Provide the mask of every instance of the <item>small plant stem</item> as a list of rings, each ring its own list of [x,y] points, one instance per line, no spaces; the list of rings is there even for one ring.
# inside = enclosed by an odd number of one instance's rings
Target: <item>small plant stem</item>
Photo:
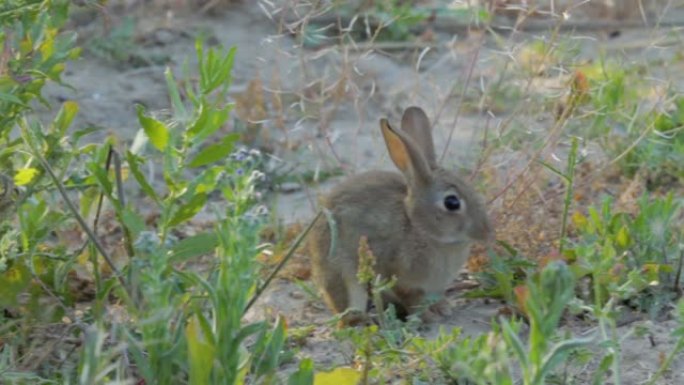
[[[682,273],[682,269],[684,264],[684,247],[681,251],[680,249],[680,255],[677,270],[675,277],[674,288],[673,288],[676,293],[681,296],[682,291],[680,287],[680,282]]]
[[[371,368],[372,342],[372,336],[368,335],[366,339],[366,344],[364,350],[364,361],[361,381],[359,383],[364,385],[368,384],[370,368]],[[369,335],[368,329],[365,330]]]
[[[113,155],[117,190],[117,196],[122,209],[125,207],[125,195],[123,189],[123,184],[122,171],[121,160],[119,154],[114,150],[110,146],[110,154]],[[129,258],[133,258],[135,255],[130,229],[125,224],[121,218],[124,235],[124,244]]]
[[[379,275],[376,275],[374,281],[371,286],[372,297],[373,303],[377,311],[378,317],[378,323],[382,329],[387,329],[387,323],[383,309],[384,309],[384,303],[382,297],[382,290],[378,290],[379,287],[383,286]]]
[[[655,126],[654,121],[647,125],[647,126],[635,140],[617,156],[610,161],[604,168],[608,168],[608,167],[618,163],[623,158],[627,155],[634,149],[654,130]],[[636,120],[639,116],[638,111],[635,110],[634,114],[633,114],[629,124],[629,130],[630,132],[632,127],[636,124]]]
[[[96,233],[104,201],[104,193],[101,192],[99,195],[97,208],[96,213],[93,224],[93,231]],[[110,143],[108,151],[105,168],[105,172],[108,173],[111,167],[111,163],[113,155],[113,149]]]
[[[613,303],[613,298],[609,299],[606,304],[607,305],[601,307],[600,302],[600,294],[598,280],[593,276],[594,283],[595,298],[598,315],[599,329],[601,332],[601,336],[604,341],[610,340],[618,345],[620,344],[615,333],[615,323],[611,322],[607,325],[608,321],[614,321],[608,317],[608,313],[609,313]],[[614,347],[608,347],[609,354],[613,355],[612,365],[612,376],[614,385],[621,385],[621,376],[619,351],[616,351]],[[611,331],[610,338],[608,329],[610,327]]]
[[[464,86],[463,86],[459,100],[459,105],[457,109],[442,153],[439,159],[441,163],[446,155],[461,114],[463,110],[466,93],[473,76],[475,66],[480,53],[481,49],[484,44],[484,39],[485,35],[483,34],[469,64],[468,71],[466,74],[466,78]],[[446,106],[446,102],[450,99],[446,98],[438,114],[439,115]],[[453,95],[453,89],[451,93]]]
[[[93,223],[93,232],[97,235],[97,229],[103,205],[104,201],[104,193],[100,192],[98,199],[98,202]],[[106,161],[105,168],[105,173],[108,173],[111,167],[112,153],[113,151],[111,145],[109,145],[109,149]],[[89,242],[85,241],[83,245],[76,254],[81,255],[87,246],[88,246]],[[100,283],[98,278],[96,280],[96,285],[99,291],[100,287]],[[94,263],[93,267],[96,267],[97,263]],[[97,269],[96,271],[96,278],[97,278]]]
[[[566,179],[566,192],[562,216],[560,237],[559,242],[559,254],[562,255],[564,247],[567,229],[567,223],[568,215],[573,196],[574,178],[578,147],[578,138],[573,136],[570,152],[568,156],[567,167],[565,175]]]
[[[654,385],[656,382],[664,373],[670,366],[672,362],[675,357],[684,347],[684,336],[682,336],[678,339],[677,343],[673,349],[662,363],[656,372],[646,385]]]
[[[525,178],[527,173],[531,170],[534,163],[538,161],[539,158],[546,148],[550,147],[554,140],[560,133],[569,119],[571,113],[574,108],[571,103],[569,107],[565,109],[559,118],[555,122],[549,133],[542,144],[529,159],[529,160],[518,174],[514,177],[493,197],[489,199],[488,204],[493,202],[506,193],[513,186],[517,180]],[[522,194],[532,183],[532,180],[521,188],[519,195],[512,202],[516,202]],[[509,122],[511,121],[512,117],[509,117]]]
[[[613,368],[613,385],[621,385],[620,351],[618,347],[618,350],[614,351],[615,357],[612,364]],[[615,320],[611,319],[607,319],[610,323],[611,338],[614,342],[618,342],[618,346],[619,346],[618,339],[616,333],[616,327]]]
[[[260,296],[270,283],[293,255],[295,251],[308,234],[322,214],[320,210],[307,227],[298,237],[293,243],[286,254],[281,261],[266,279],[262,285],[258,287],[255,293],[246,306],[243,312],[243,314],[247,312]]]

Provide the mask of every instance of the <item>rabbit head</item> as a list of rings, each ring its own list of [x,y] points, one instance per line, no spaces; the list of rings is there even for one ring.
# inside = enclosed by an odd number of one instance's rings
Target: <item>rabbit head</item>
[[[405,206],[414,231],[422,232],[422,236],[440,244],[453,244],[466,242],[470,239],[477,240],[488,240],[492,235],[492,229],[484,206],[477,193],[464,181],[451,171],[440,167],[437,163],[431,131],[431,125],[424,111],[417,107],[409,107],[403,114],[400,131],[393,129],[385,118],[380,121],[381,130],[392,161],[405,177],[407,188]]]

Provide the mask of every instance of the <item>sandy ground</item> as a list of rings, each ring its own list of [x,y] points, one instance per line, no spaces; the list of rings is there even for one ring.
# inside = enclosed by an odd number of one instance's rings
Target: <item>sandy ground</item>
[[[266,17],[259,5],[246,3],[228,6],[217,15],[201,17],[143,10],[144,22],[137,25],[139,42],[145,50],[167,56],[170,67],[179,75],[183,62],[194,63],[194,34],[202,31],[223,46],[238,46],[232,93],[238,98],[249,92],[250,83],[259,78],[264,89],[277,90],[283,101],[281,128],[272,114],[267,114],[263,131],[269,135],[256,140],[257,145],[268,143],[278,161],[271,166],[289,165],[300,171],[319,171],[341,167],[346,175],[373,168],[390,168],[378,128],[378,119],[386,116],[396,122],[402,109],[410,105],[421,105],[432,118],[438,115],[435,133],[438,154],[442,151],[451,130],[454,134],[445,158],[447,165],[469,169],[476,164],[484,128],[494,131],[510,116],[516,97],[501,101],[502,107],[485,112],[475,109],[462,112],[457,121],[456,96],[461,94],[469,68],[473,65],[469,95],[477,101],[479,87],[492,81],[510,55],[496,42],[477,33],[456,36],[438,35],[434,47],[421,55],[422,49],[376,51],[332,48],[301,49],[297,37],[280,32],[278,23]],[[121,138],[123,147],[130,142],[138,128],[134,105],[138,102],[153,111],[169,108],[162,64],[135,68],[117,65],[86,53],[81,59],[69,64],[63,80],[77,91],[55,85],[45,88],[50,101],[76,100],[81,108],[74,125],[78,128],[94,125],[102,128],[101,136],[111,133]],[[283,314],[292,327],[315,325],[299,354],[312,357],[320,369],[349,362],[352,351],[332,341],[329,312],[318,299],[307,294],[291,281],[278,279],[248,315],[248,320]],[[645,337],[629,336],[623,345],[623,384],[640,384],[655,371],[663,354],[671,350],[673,321],[639,321],[620,328],[620,335],[627,335],[637,325],[645,326],[649,331]],[[661,57],[666,61],[675,54],[671,49],[635,44],[646,39],[656,40],[660,37],[638,31],[624,31],[618,38],[610,39],[600,31],[581,39],[579,55],[589,59],[601,52],[627,57]],[[466,335],[486,332],[501,304],[466,300],[454,293],[447,297],[453,314],[423,328],[426,336],[435,336],[439,327],[461,327]],[[295,188],[293,192],[275,194],[272,204],[284,224],[306,221],[312,216],[314,196],[337,181],[334,177],[317,187]],[[677,357],[670,372],[657,384],[684,384],[684,357]],[[516,117],[516,122],[532,131],[543,130],[549,121],[527,117]],[[507,38],[504,44],[513,54],[531,35],[523,33]],[[545,80],[538,92],[552,94],[559,91],[563,78]],[[102,33],[102,25],[84,22],[77,28],[88,33]],[[589,326],[569,326],[578,335],[593,332]],[[497,160],[502,163],[517,160],[514,156],[502,152]],[[267,108],[275,108],[272,93],[265,92]],[[665,77],[678,70],[664,67],[662,71]],[[49,111],[39,111],[45,117],[51,116]],[[330,91],[337,87],[339,97]]]

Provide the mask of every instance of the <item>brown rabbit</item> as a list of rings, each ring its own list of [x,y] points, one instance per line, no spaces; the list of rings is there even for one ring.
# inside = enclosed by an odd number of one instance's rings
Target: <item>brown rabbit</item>
[[[357,315],[345,321],[352,324],[365,314],[369,294],[366,286],[359,283],[357,277],[359,240],[365,235],[376,261],[374,272],[386,278],[397,277],[396,285],[385,297],[396,305],[400,311],[410,314],[416,311],[426,297],[441,297],[448,285],[468,258],[471,240],[485,240],[491,236],[492,230],[483,204],[472,187],[453,173],[437,165],[429,121],[423,110],[417,107],[410,107],[404,111],[400,130],[393,129],[385,118],[379,122],[392,161],[401,172],[371,171],[348,178],[321,199],[320,204],[329,216],[322,216],[312,230],[309,240],[313,277],[329,307],[337,314],[354,309]],[[331,250],[331,234],[335,240]]]

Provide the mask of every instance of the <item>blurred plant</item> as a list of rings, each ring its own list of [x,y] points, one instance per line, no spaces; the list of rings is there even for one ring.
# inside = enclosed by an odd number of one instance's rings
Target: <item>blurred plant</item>
[[[674,358],[684,350],[684,300],[680,300],[677,306],[677,312],[676,316],[678,323],[678,327],[672,332],[672,336],[676,338],[676,342],[672,350],[665,358],[661,360],[661,364],[656,373],[652,376],[647,385],[654,385],[656,382],[665,372],[671,365]]]
[[[19,0],[1,3],[0,8],[0,41],[4,47],[0,57],[0,171],[0,182],[2,186],[0,194],[0,306],[17,304],[18,295],[31,284],[32,276],[48,277],[62,283],[66,275],[55,268],[51,261],[69,259],[62,253],[43,247],[52,236],[52,224],[64,224],[68,217],[58,210],[52,210],[44,190],[54,188],[41,170],[19,131],[20,125],[24,130],[41,132],[36,139],[45,157],[58,167],[66,167],[78,152],[75,146],[65,140],[66,132],[77,110],[75,103],[65,102],[52,123],[47,128],[27,118],[35,101],[48,105],[41,93],[44,85],[49,82],[61,83],[61,75],[64,70],[66,61],[78,57],[80,50],[75,48],[76,34],[59,32],[68,15],[69,1]],[[74,132],[75,141],[86,132]],[[32,256],[42,256],[38,260]]]
[[[584,298],[591,301],[595,306],[602,307],[610,300],[628,300],[643,310],[656,311],[671,300],[679,280],[676,266],[681,263],[681,241],[683,235],[675,221],[681,209],[681,204],[670,195],[663,198],[650,199],[645,195],[638,200],[638,213],[632,216],[615,210],[611,198],[605,198],[600,208],[590,207],[586,216],[578,212],[574,213],[573,220],[575,227],[579,233],[579,237],[567,251],[566,256],[574,261],[573,269],[578,277],[591,277],[591,298]]]
[[[681,275],[682,252],[681,241],[683,235],[680,229],[673,224],[681,205],[670,195],[664,198],[649,199],[644,195],[638,202],[639,212],[633,216],[616,211],[610,198],[606,198],[600,208],[589,207],[587,217],[577,212],[572,217],[580,237],[566,251],[566,256],[573,261],[572,268],[577,277],[587,277],[589,281],[589,296],[579,293],[587,304],[580,307],[589,312],[599,323],[599,330],[607,350],[602,360],[595,379],[609,373],[617,384],[620,380],[620,340],[617,330],[618,309],[624,302],[643,310],[649,311],[654,315],[668,307],[674,297]],[[676,263],[681,267],[674,269]]]
[[[376,40],[399,41],[410,40],[415,33],[415,29],[435,17],[446,17],[465,23],[470,23],[477,25],[488,23],[491,17],[484,7],[469,4],[461,7],[456,7],[452,5],[441,5],[429,8],[423,7],[416,7],[414,3],[400,0],[380,0],[364,4],[360,7],[346,2],[336,2],[335,8],[339,13],[355,15],[360,12],[367,21],[355,23],[357,28],[356,35],[363,35],[365,39]],[[326,38],[319,32],[322,29],[318,26],[310,26],[305,31],[304,42],[315,46]]]
[[[574,350],[587,346],[593,340],[562,336],[560,342],[552,343],[557,336],[557,328],[567,306],[574,297],[575,281],[573,274],[565,263],[561,261],[550,261],[538,275],[530,278],[525,286],[516,288],[516,294],[523,310],[528,319],[530,328],[528,341],[526,347],[520,340],[516,331],[507,320],[501,320],[501,328],[502,336],[517,359],[522,372],[522,384],[545,384],[545,378],[552,374],[554,369],[566,360]]]
[[[526,282],[515,289],[516,300],[529,323],[528,341],[524,342],[519,336],[522,322],[501,318],[498,323],[494,323],[491,332],[474,337],[461,338],[459,329],[453,329],[451,333],[441,332],[436,339],[429,341],[419,338],[412,338],[412,346],[433,360],[446,380],[477,384],[544,384],[556,371],[561,364],[567,364],[576,352],[591,343],[593,339],[581,339],[559,333],[558,326],[567,306],[574,297],[575,281],[572,273],[563,261],[552,261],[539,272],[530,275]]]
[[[259,204],[262,158],[258,151],[235,148],[237,134],[216,135],[227,120],[232,106],[227,96],[235,50],[208,49],[197,43],[199,82],[185,81],[182,91],[169,70],[166,75],[174,116],[167,121],[159,120],[138,107],[138,116],[142,129],[129,151],[120,157],[113,137],[102,143],[76,147],[77,140],[93,130],[89,129],[66,134],[79,108],[74,102],[66,102],[48,128],[24,116],[32,99],[40,99],[40,88],[47,79],[59,81],[64,61],[77,55],[72,39],[59,38],[57,18],[66,16],[67,2],[44,2],[11,8],[0,32],[12,54],[0,72],[0,129],[0,161],[11,176],[2,175],[2,199],[19,197],[10,204],[17,214],[2,217],[0,240],[0,284],[3,306],[15,306],[22,293],[29,289],[34,297],[49,295],[61,305],[49,313],[35,301],[35,312],[45,319],[76,318],[70,305],[74,302],[67,280],[76,265],[89,265],[95,284],[94,306],[81,316],[84,328],[75,334],[84,338],[77,382],[93,384],[137,378],[150,385],[188,380],[192,383],[239,383],[248,375],[256,381],[273,381],[278,366],[289,357],[284,348],[286,329],[283,319],[271,327],[265,322],[242,324],[246,305],[258,282],[259,231],[269,211]],[[120,226],[126,260],[114,262],[110,251],[96,234],[104,199],[115,213],[113,226]],[[211,210],[208,197],[221,194],[227,203],[223,210],[213,206],[219,220],[217,227],[180,240],[175,234],[202,210]],[[148,223],[134,203],[126,199],[124,183],[130,174],[138,185],[151,213],[159,213],[158,219]],[[55,235],[75,222],[91,241],[75,253]],[[217,256],[216,267],[207,274],[177,269],[177,265],[214,252]],[[156,159],[161,159],[164,188],[161,192],[154,173],[145,173]],[[21,363],[13,355],[2,362],[2,372],[11,373]],[[112,319],[109,315],[112,297],[120,299],[122,316]],[[15,340],[4,340],[0,352],[3,357],[16,350]],[[76,378],[76,373],[64,371],[64,379]],[[95,225],[88,224],[87,218],[95,216]],[[180,99],[181,92],[187,96],[187,104]],[[11,322],[3,333],[13,331]],[[16,124],[21,134],[12,133]],[[78,195],[78,205],[71,200]],[[133,371],[128,358],[136,365]]]
[[[668,89],[655,104],[643,97],[653,93],[653,87],[646,82],[642,67],[619,65],[612,61],[603,60],[595,64],[580,67],[577,72],[587,79],[589,84],[589,91],[586,99],[585,110],[592,110],[573,122],[576,130],[586,139],[596,139],[628,177],[642,170],[648,178],[650,188],[671,184],[684,177],[684,128],[684,97],[678,92]],[[654,106],[646,111],[648,105]]]
[[[136,19],[132,17],[124,17],[120,24],[110,29],[105,29],[103,36],[95,36],[89,39],[85,46],[89,52],[111,64],[135,68],[148,66],[156,64],[160,65],[168,62],[169,58],[161,55],[156,55],[143,47],[136,40]]]
[[[480,271],[474,274],[480,284],[479,287],[466,293],[466,297],[475,298],[483,297],[494,298],[499,298],[504,300],[509,304],[516,304],[514,288],[523,284],[527,278],[537,268],[537,263],[522,255],[514,248],[504,241],[498,241],[498,244],[507,252],[508,256],[502,256],[490,251],[487,266]]]

